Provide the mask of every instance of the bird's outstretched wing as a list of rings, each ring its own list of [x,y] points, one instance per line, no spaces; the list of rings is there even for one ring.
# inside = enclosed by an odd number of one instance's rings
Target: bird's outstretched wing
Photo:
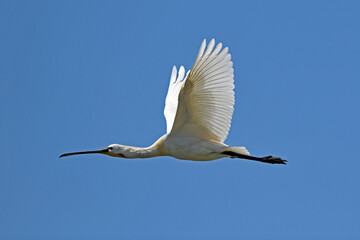
[[[166,100],[168,105],[168,97],[170,106],[165,108],[165,114],[167,121],[168,132],[170,131],[175,134],[186,136],[192,136],[220,142],[224,142],[230,129],[234,103],[233,64],[227,47],[222,50],[222,45],[220,42],[214,49],[215,43],[214,39],[211,39],[205,51],[206,43],[206,39],[202,43],[197,57],[192,69],[183,80],[184,72],[183,68],[180,68],[178,79],[173,87],[177,89],[171,90],[170,89]],[[176,114],[173,120],[173,115],[167,112],[174,112],[174,106],[176,106]],[[175,79],[177,69],[173,70],[172,79]],[[173,94],[178,94],[178,98],[174,98]]]

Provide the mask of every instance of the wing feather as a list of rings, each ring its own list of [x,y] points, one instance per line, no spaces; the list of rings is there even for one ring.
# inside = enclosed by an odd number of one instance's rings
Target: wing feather
[[[184,80],[185,70],[183,66],[180,67],[179,72],[177,72],[177,70],[176,66],[173,66],[170,81],[167,97],[166,97],[164,113],[166,119],[167,127],[167,134],[171,131],[174,121],[176,114],[178,103],[178,96],[181,89],[181,88],[185,82]]]
[[[220,51],[223,45],[220,43],[214,48],[216,40],[212,39],[206,48],[206,39],[202,43],[198,55],[191,70],[182,82],[181,87],[178,91],[177,107],[175,119],[173,120],[171,132],[188,136],[192,136],[220,142],[225,141],[230,128],[233,111],[234,101],[234,77],[233,64],[227,47]],[[168,133],[169,131],[169,123],[168,125]]]

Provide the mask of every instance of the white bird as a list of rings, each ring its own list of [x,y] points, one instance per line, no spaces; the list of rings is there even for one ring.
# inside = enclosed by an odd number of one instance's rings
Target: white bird
[[[251,156],[245,147],[230,147],[224,143],[229,131],[234,107],[234,76],[233,63],[227,47],[222,50],[222,42],[215,47],[215,41],[213,38],[206,47],[206,40],[204,38],[194,64],[190,71],[185,75],[185,70],[182,65],[177,73],[177,67],[173,66],[164,112],[167,128],[167,133],[158,139],[152,146],[144,148],[128,146],[116,144],[112,144],[101,150],[68,153],[62,154],[60,157],[68,156],[78,154],[100,153],[115,157],[128,158],[147,158],[159,156],[171,156],[178,159],[201,161],[208,161],[226,157],[246,159],[275,164],[286,164],[287,161],[277,157],[268,156],[262,157],[257,157]]]

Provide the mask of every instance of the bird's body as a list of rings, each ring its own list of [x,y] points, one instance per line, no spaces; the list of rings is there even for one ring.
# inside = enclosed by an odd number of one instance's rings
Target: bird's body
[[[233,64],[227,48],[222,49],[222,45],[220,42],[215,48],[215,42],[213,38],[209,43],[206,49],[206,40],[202,42],[198,55],[192,69],[185,74],[185,69],[181,66],[178,73],[175,66],[173,67],[164,113],[167,124],[167,133],[158,139],[152,146],[145,148],[134,147],[115,144],[110,145],[104,149],[92,151],[69,153],[61,155],[61,157],[77,154],[98,153],[102,153],[110,156],[126,158],[147,158],[159,156],[170,156],[179,159],[198,161],[207,161],[227,157],[247,159],[270,163],[276,163],[285,164],[286,160],[276,157],[268,156],[259,158],[251,156],[245,147],[228,147],[224,142],[228,134],[230,128],[234,103]]]
[[[187,160],[202,161],[206,161],[218,159],[224,157],[221,153],[225,150],[227,146],[225,144],[211,141],[206,141],[206,140],[193,137],[179,136],[170,134],[166,134],[161,140],[164,140],[160,144],[160,148],[163,152],[164,155],[169,156],[180,159]]]

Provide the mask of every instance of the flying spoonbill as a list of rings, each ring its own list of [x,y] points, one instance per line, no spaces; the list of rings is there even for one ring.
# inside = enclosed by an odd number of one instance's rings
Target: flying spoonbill
[[[215,47],[215,41],[213,38],[206,47],[206,38],[202,43],[193,67],[185,74],[185,70],[182,65],[177,73],[175,65],[172,70],[168,92],[165,103],[164,115],[166,119],[167,133],[158,139],[153,145],[144,148],[113,144],[103,149],[90,151],[67,153],[61,155],[61,157],[79,154],[83,154],[100,153],[115,157],[128,158],[147,158],[159,156],[170,156],[180,159],[198,161],[206,161],[213,160],[225,157],[238,158],[258,161],[266,163],[277,164],[286,164],[286,160],[274,156],[257,157],[251,156],[245,147],[230,147],[224,143],[229,131],[233,112],[234,100],[234,77],[233,63],[227,47],[222,50],[222,42]]]

